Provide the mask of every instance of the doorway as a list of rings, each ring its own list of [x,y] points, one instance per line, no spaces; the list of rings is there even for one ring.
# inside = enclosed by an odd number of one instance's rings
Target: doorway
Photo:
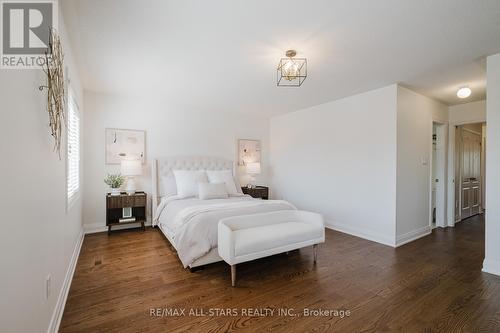
[[[459,222],[470,217],[474,216],[483,212],[484,206],[484,202],[485,164],[484,166],[485,159],[486,123],[475,123],[457,126],[455,130],[455,147],[456,151],[455,168],[455,222]]]
[[[432,229],[436,227],[446,227],[446,143],[446,139],[447,125],[442,123],[433,122],[432,127],[432,144],[431,167],[431,187],[430,222],[430,226]]]

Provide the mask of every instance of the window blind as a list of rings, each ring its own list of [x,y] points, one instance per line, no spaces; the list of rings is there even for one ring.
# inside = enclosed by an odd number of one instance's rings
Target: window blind
[[[69,205],[75,200],[80,188],[80,121],[78,108],[71,93],[68,99],[68,107],[67,146],[67,198]]]

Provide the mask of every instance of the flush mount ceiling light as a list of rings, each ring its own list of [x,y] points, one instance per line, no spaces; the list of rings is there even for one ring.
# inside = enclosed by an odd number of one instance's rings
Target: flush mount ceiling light
[[[457,97],[461,98],[462,99],[469,97],[471,94],[471,89],[468,87],[461,87],[457,92]]]
[[[307,76],[307,58],[295,58],[297,52],[294,50],[289,50],[285,52],[287,58],[281,58],[277,70],[277,86],[291,86],[298,87],[302,85]]]

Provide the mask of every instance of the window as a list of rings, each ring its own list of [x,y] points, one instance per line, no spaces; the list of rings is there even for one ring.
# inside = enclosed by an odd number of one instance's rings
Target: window
[[[68,98],[68,110],[67,115],[68,119],[67,128],[67,198],[68,206],[69,208],[79,194],[80,186],[80,120],[78,107],[70,90]]]

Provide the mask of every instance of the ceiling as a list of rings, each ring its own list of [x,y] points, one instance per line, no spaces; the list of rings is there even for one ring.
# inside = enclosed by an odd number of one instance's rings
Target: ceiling
[[[485,56],[500,52],[500,1],[496,0],[381,0],[377,1],[355,0],[298,1],[294,0],[215,0],[207,1],[179,0],[175,1],[157,0],[64,0],[63,5],[64,17],[79,66],[85,89],[116,94],[160,96],[174,104],[212,110],[231,110],[266,115],[275,115],[323,103],[397,82],[450,105],[485,99]],[[276,65],[287,49],[296,49],[299,57],[308,57],[308,77],[300,88],[276,86]],[[460,101],[455,95],[457,88],[468,84],[473,90],[472,97]]]

